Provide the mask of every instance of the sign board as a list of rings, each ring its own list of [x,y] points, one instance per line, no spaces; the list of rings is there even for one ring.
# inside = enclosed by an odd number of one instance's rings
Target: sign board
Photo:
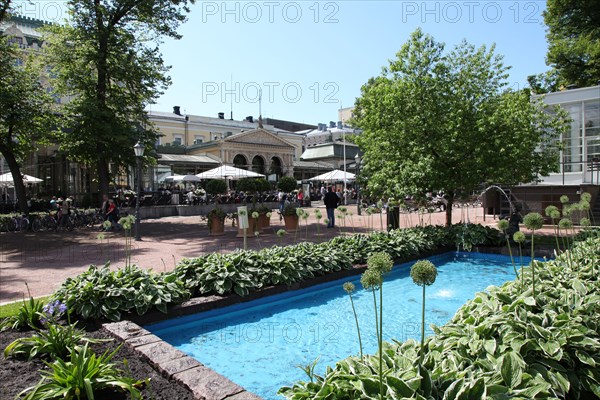
[[[241,207],[237,207],[237,211],[239,224],[239,229],[245,229],[249,228],[248,215],[248,211],[247,206],[239,206]]]

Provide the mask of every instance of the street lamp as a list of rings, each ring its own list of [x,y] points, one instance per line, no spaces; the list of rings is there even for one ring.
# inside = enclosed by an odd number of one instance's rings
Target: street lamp
[[[360,169],[360,165],[361,159],[358,153],[359,152],[357,152],[354,158],[355,158],[356,172],[356,178],[355,182],[357,195],[357,215],[361,216],[361,206],[360,189],[358,181],[359,177]]]
[[[141,191],[142,172],[141,165],[142,159],[144,152],[144,146],[138,141],[133,147],[136,158],[137,174],[138,177],[137,182],[136,198],[135,219],[135,241],[141,241],[140,222],[140,213]]]

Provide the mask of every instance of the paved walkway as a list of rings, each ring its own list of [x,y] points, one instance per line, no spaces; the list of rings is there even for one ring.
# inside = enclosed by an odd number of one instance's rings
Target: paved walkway
[[[26,283],[34,297],[51,294],[68,277],[72,277],[86,270],[90,264],[102,265],[109,260],[112,268],[123,267],[125,258],[124,237],[123,232],[107,233],[100,239],[100,231],[79,230],[71,232],[0,233],[0,303],[21,299],[27,295]],[[181,259],[200,256],[212,252],[230,252],[243,247],[243,238],[236,238],[237,228],[226,222],[226,230],[223,236],[209,236],[207,225],[199,216],[171,217],[142,221],[142,242],[133,241],[132,262],[142,267],[159,271],[170,271]],[[305,225],[303,220],[297,233],[288,233],[281,239],[274,233],[285,227],[276,212],[271,219],[271,232],[248,238],[248,248],[258,249],[280,243],[289,244],[306,240],[316,242],[326,241],[340,234],[364,233],[384,229],[387,215],[383,214],[383,227],[378,215],[370,216],[357,216],[355,206],[348,207],[355,215],[346,218],[344,227],[342,221],[335,222],[343,228],[326,229],[322,219],[319,225],[314,215],[314,208],[307,209],[311,214]],[[400,227],[413,226],[419,224],[445,224],[445,213],[426,214],[421,222],[416,214],[401,214]],[[471,208],[466,210],[454,209],[453,222],[467,221],[483,224],[482,208]],[[486,223],[492,225],[497,223],[488,216]]]

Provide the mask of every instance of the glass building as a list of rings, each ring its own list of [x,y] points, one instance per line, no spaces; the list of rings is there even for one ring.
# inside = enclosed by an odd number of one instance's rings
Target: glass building
[[[594,86],[585,88],[574,89],[546,94],[543,100],[550,105],[560,105],[569,113],[572,119],[570,130],[561,138],[564,148],[561,153],[560,164],[560,173],[543,178],[542,184],[562,185],[593,184],[598,184],[600,175],[600,86]]]

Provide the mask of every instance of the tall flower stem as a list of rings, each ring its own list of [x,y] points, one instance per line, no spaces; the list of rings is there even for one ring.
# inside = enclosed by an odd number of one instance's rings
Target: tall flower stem
[[[383,289],[383,280],[380,285],[380,291],[379,289],[380,294],[379,311],[379,334],[378,338],[379,356],[379,387],[380,399],[383,400],[383,339],[383,293],[382,295]]]
[[[350,292],[349,295],[353,312],[355,320],[357,331],[358,339],[359,341],[360,355],[361,361],[363,358],[363,348],[359,323],[358,320],[357,313],[354,304],[352,296]]]
[[[419,364],[421,365],[423,361],[424,353],[425,330],[425,305],[426,295],[425,297],[426,292],[425,285],[423,285],[422,288],[422,314],[421,335],[421,345],[419,359]]]
[[[531,243],[531,258],[532,278],[532,287],[533,295],[534,299],[536,297],[535,282],[535,263],[534,244],[534,240],[535,230],[532,230]]]

